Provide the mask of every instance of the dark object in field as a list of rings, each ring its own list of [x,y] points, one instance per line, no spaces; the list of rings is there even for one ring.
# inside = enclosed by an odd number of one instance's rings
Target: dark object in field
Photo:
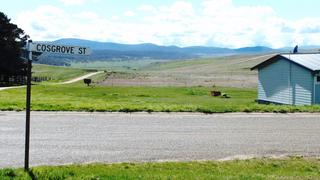
[[[90,86],[90,85],[92,82],[92,80],[90,79],[84,79],[84,83],[88,85],[86,86]]]
[[[221,96],[221,92],[219,91],[211,91],[211,96],[212,96],[216,97]]]
[[[293,52],[294,54],[298,53],[298,46],[297,44],[294,48]]]
[[[229,98],[231,97],[227,95],[229,94],[224,93],[220,96],[223,98]]]

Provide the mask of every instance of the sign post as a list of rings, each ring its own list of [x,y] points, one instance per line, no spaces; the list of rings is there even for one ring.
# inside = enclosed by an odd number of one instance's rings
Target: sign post
[[[29,171],[29,159],[30,137],[30,121],[31,101],[31,89],[32,67],[32,52],[51,53],[55,53],[69,55],[87,55],[91,54],[91,49],[86,47],[73,46],[65,45],[52,44],[42,43],[34,43],[30,39],[27,44],[27,49],[26,47],[27,55],[27,82],[26,103],[26,121],[25,142],[25,154],[24,169],[25,171]]]
[[[32,56],[31,45],[32,41],[30,40],[29,39],[27,46],[27,83],[26,102],[26,122],[25,141],[25,161],[24,167],[25,171],[29,171],[29,153],[30,135],[30,118],[31,100],[31,88],[32,64]]]

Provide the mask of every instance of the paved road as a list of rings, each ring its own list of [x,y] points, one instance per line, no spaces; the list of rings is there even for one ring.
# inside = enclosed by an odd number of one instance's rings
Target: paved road
[[[297,155],[320,156],[320,114],[217,114],[213,115],[193,114],[169,114],[161,113],[151,114],[141,113],[133,114],[111,113],[55,113],[33,112],[31,124],[31,165],[95,162],[154,161],[197,160],[225,159],[244,156]],[[0,112],[0,167],[23,166],[24,148],[24,113],[10,112]]]

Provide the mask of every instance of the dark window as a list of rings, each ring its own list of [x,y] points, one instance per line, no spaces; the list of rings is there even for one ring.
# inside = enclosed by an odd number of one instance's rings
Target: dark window
[[[320,76],[317,76],[317,82],[320,82]]]

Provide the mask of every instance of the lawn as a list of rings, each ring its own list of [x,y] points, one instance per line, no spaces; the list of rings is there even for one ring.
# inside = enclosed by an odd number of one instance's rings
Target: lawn
[[[202,112],[207,113],[240,112],[320,112],[320,106],[289,106],[267,105],[260,105],[255,103],[256,93],[256,89],[231,88],[213,87],[215,88],[205,87],[112,87],[96,86],[86,87],[82,82],[69,85],[45,85],[45,84],[33,86],[32,91],[32,110],[39,111],[101,111],[112,112],[116,111],[125,112],[135,112],[139,111],[152,112]],[[25,104],[25,88],[0,91],[0,110],[24,110]],[[213,97],[209,94],[211,90],[217,90],[227,94],[230,98]]]
[[[67,165],[69,166],[45,166],[32,168],[29,174],[20,169],[4,169],[0,170],[0,179],[23,179],[27,180],[36,179],[52,180],[67,179],[143,179],[181,179],[185,180],[190,179],[241,179],[245,180],[254,179],[264,180],[275,179],[308,179],[308,180],[320,178],[320,159],[306,159],[295,157],[285,159],[263,159],[239,160],[220,162],[213,161],[201,162],[175,162],[153,163],[131,163],[109,164]]]

